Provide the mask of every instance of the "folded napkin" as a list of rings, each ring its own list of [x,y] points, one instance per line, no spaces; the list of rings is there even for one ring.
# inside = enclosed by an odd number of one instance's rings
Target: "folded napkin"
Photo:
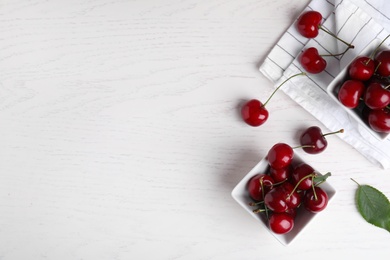
[[[347,134],[337,135],[351,145],[373,163],[379,165],[385,169],[390,167],[390,139],[380,140],[364,127],[358,125],[356,121],[327,94],[326,90],[329,84],[345,66],[351,62],[369,43],[376,39],[384,39],[390,33],[390,0],[370,0],[370,2],[363,0],[313,0],[303,11],[313,10],[321,12],[323,19],[322,26],[337,35],[342,39],[353,44],[355,48],[347,51],[344,55],[336,57],[324,57],[327,61],[327,67],[324,72],[317,74],[310,74],[287,81],[280,89],[284,92],[323,123],[330,131],[336,131],[343,128]],[[298,33],[294,22],[271,51],[260,67],[260,71],[278,86],[290,76],[304,71],[297,59],[302,50],[309,47],[316,47],[320,53],[342,53],[346,48],[345,44],[331,36],[321,31],[315,39],[306,39]],[[390,41],[385,41],[385,45],[390,46]]]

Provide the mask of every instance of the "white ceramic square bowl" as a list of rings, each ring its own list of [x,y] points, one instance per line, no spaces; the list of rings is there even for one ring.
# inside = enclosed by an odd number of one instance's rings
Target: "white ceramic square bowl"
[[[301,205],[298,209],[297,214],[295,218],[294,225],[293,229],[287,234],[278,234],[274,233],[269,229],[267,220],[265,214],[253,212],[253,207],[248,204],[253,201],[249,196],[247,189],[247,184],[251,177],[259,173],[267,173],[269,166],[267,158],[263,158],[241,181],[237,184],[231,193],[233,198],[253,217],[257,220],[281,243],[286,246],[296,239],[297,237],[307,226],[315,217],[317,215],[322,213],[312,213],[308,211]],[[327,192],[328,196],[328,207],[330,202],[336,193],[336,190],[331,186],[328,181],[328,180],[320,184],[320,187]],[[296,151],[294,151],[293,163],[297,164],[303,161]],[[310,163],[305,162],[310,165],[315,169]],[[316,170],[317,173],[321,174],[321,173]],[[325,207],[324,211],[328,209]]]
[[[338,96],[338,91],[341,86],[346,79],[348,79],[348,73],[349,67],[352,62],[352,60],[335,78],[329,85],[327,89],[327,92],[332,99],[340,106],[360,125],[366,129],[375,137],[379,140],[384,140],[390,135],[387,133],[382,133],[374,131],[369,125],[363,118],[362,113],[362,109],[363,109],[361,105],[354,109],[347,108],[339,101]],[[369,57],[381,42],[381,39],[375,39],[366,46],[358,56],[365,56]],[[382,44],[377,53],[385,48]]]

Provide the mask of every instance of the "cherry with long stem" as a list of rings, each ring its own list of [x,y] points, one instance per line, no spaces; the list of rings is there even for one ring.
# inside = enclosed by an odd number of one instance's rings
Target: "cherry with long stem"
[[[303,76],[307,74],[304,72],[300,72],[302,73],[295,74],[291,76],[281,83],[272,93],[263,105],[265,107],[266,105],[274,95],[285,83],[293,78],[299,76]]]
[[[269,114],[269,113],[265,106],[267,105],[270,100],[279,89],[288,81],[297,76],[303,75],[307,74],[303,72],[293,75],[280,84],[272,93],[265,103],[264,104],[258,100],[254,99],[250,100],[243,105],[241,109],[241,116],[245,123],[246,123],[251,126],[255,127],[259,126],[263,124],[267,121]]]

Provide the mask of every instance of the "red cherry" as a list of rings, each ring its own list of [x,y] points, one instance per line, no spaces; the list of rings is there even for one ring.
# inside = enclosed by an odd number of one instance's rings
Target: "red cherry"
[[[354,46],[353,45],[341,39],[336,35],[330,31],[321,26],[322,16],[319,12],[315,11],[308,11],[304,13],[297,19],[296,28],[297,26],[297,31],[303,36],[309,38],[314,38],[318,35],[319,31],[319,29],[330,35],[340,41],[347,45],[349,50],[350,48],[354,48]]]
[[[279,169],[275,169],[271,167],[270,166],[269,174],[276,183],[285,181],[286,180],[290,178],[292,170],[291,165],[290,165],[284,168]]]
[[[303,203],[305,208],[309,211],[313,213],[317,213],[325,209],[328,203],[328,196],[326,192],[322,189],[319,187],[314,187],[314,192],[312,188],[306,192],[304,196]]]
[[[376,73],[377,72],[380,75],[384,77],[386,77],[390,76],[390,50],[384,50],[380,52],[377,55],[375,59],[378,64]]]
[[[300,190],[307,190],[312,187],[313,181],[313,177],[315,173],[315,170],[309,165],[305,163],[301,163],[295,167],[292,173],[291,178],[291,183],[294,185],[299,185],[296,187]]]
[[[314,38],[318,35],[319,31],[319,27],[322,20],[322,14],[316,11],[308,11],[304,13],[298,18],[297,23],[296,22],[298,32],[303,36],[309,38]]]
[[[285,168],[290,165],[291,162],[293,158],[294,153],[292,148],[288,145],[284,143],[277,143],[270,149],[267,156],[269,164],[272,168],[276,169],[280,169]]]
[[[302,199],[300,194],[295,190],[294,189],[294,185],[293,185],[289,182],[285,182],[280,185],[280,186],[285,192],[285,200],[289,209],[294,209],[298,207],[301,203],[301,201]]]
[[[381,109],[389,105],[390,103],[390,91],[384,88],[383,87],[380,83],[374,82],[370,83],[365,92],[364,97],[364,101],[367,106],[372,109]]]
[[[349,108],[356,108],[359,104],[360,99],[362,96],[364,92],[365,88],[364,84],[359,80],[346,80],[342,85],[338,93],[338,98],[341,103],[345,106]]]
[[[289,232],[293,229],[294,225],[294,221],[293,216],[287,213],[273,213],[270,218],[269,221],[269,226],[271,230],[272,231],[277,234],[285,234]]]
[[[261,125],[265,123],[268,118],[269,113],[265,107],[266,105],[270,100],[279,88],[283,86],[287,81],[294,77],[302,75],[305,75],[305,73],[300,73],[298,74],[292,75],[279,85],[273,92],[264,104],[259,101],[260,100],[254,99],[250,100],[244,104],[242,108],[241,109],[241,115],[243,120],[249,125],[256,127]]]
[[[248,182],[247,189],[251,198],[256,201],[262,201],[263,199],[263,195],[267,194],[268,191],[272,189],[274,182],[274,181],[269,175],[263,174],[255,174]]]
[[[244,104],[244,105],[241,110],[241,114],[243,119],[248,125],[255,126],[259,126],[263,124],[268,118],[269,113],[268,112],[264,105],[258,100],[254,99],[253,99]]]
[[[383,133],[390,133],[390,113],[389,109],[385,108],[384,109],[380,109],[372,110],[369,112],[368,119],[369,124],[371,128],[375,131]]]
[[[370,58],[365,56],[361,56],[353,60],[349,66],[349,76],[353,79],[364,81],[368,80],[373,76],[375,69],[375,62]]]
[[[310,47],[302,52],[300,56],[299,55],[299,60],[302,67],[308,72],[313,74],[317,74],[325,70],[327,64],[326,60],[322,58],[319,54],[317,49],[313,47]]]
[[[321,129],[317,126],[313,126],[308,128],[304,131],[300,137],[300,144],[302,145],[302,149],[306,152],[310,154],[317,154],[323,152],[326,148],[328,144],[328,143],[325,137],[326,136],[332,134],[341,133],[345,130],[342,129],[338,131],[325,134],[323,134]]]
[[[276,186],[267,193],[264,198],[264,203],[268,209],[269,209],[274,212],[280,213],[281,212],[285,212],[288,208],[288,206],[286,200],[287,195],[285,190],[280,186]]]
[[[293,220],[296,216],[297,214],[297,208],[289,208],[284,212],[292,216]]]

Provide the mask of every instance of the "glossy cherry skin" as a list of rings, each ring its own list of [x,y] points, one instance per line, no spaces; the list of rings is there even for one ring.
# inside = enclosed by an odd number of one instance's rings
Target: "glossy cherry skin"
[[[380,75],[384,77],[386,77],[390,76],[390,50],[384,50],[380,52],[379,52],[376,57],[375,60],[378,65],[377,67],[377,71],[376,72]]]
[[[322,58],[319,54],[317,49],[313,47],[311,47],[303,51],[299,57],[299,61],[302,67],[308,72],[313,74],[317,74],[325,70],[327,64],[326,60]]]
[[[328,196],[327,194],[322,188],[318,187],[314,187],[315,193],[316,193],[316,197],[315,197],[313,189],[307,190],[304,196],[303,202],[305,209],[313,213],[317,213],[325,209],[328,203]]]
[[[368,118],[368,122],[371,128],[375,131],[383,133],[390,133],[390,113],[389,109],[385,108],[383,109],[371,110],[369,113]]]
[[[289,208],[284,212],[292,216],[293,218],[294,220],[297,214],[297,208]]]
[[[275,169],[280,169],[285,168],[290,165],[293,158],[294,153],[292,148],[287,144],[283,143],[276,143],[269,151],[267,157],[270,166]]]
[[[294,225],[294,219],[292,215],[287,213],[274,213],[270,216],[269,221],[269,226],[272,232],[273,232],[277,234],[285,234],[289,232],[293,229]]]
[[[356,108],[359,104],[360,99],[363,95],[365,90],[365,85],[359,80],[355,80],[351,79],[344,82],[340,88],[338,94],[338,98],[341,103],[345,106],[349,108]]]
[[[287,197],[285,189],[284,188],[280,186],[276,186],[267,193],[264,198],[264,202],[268,209],[269,209],[274,212],[280,213],[281,212],[285,212],[288,208],[287,202],[286,201],[286,197]]]
[[[365,92],[364,97],[364,101],[367,106],[372,109],[381,109],[389,105],[390,103],[390,91],[384,88],[383,88],[381,84],[376,82],[372,82],[374,83],[370,83]]]
[[[290,178],[292,170],[292,168],[290,164],[289,166],[288,166],[284,168],[279,169],[275,169],[271,167],[270,166],[269,174],[276,183],[284,181]]]
[[[287,202],[288,209],[294,209],[298,207],[301,203],[302,199],[300,193],[298,193],[296,189],[294,192],[294,185],[293,185],[289,182],[285,182],[280,185],[280,186],[283,190],[284,188],[286,199],[285,197],[286,204]]]
[[[368,80],[373,76],[375,69],[375,63],[371,58],[364,56],[360,56],[353,60],[349,66],[348,73],[349,71],[349,76],[353,79],[364,81]]]
[[[242,118],[248,125],[256,127],[261,125],[265,123],[268,118],[269,115],[268,111],[265,107],[260,101],[256,99],[251,99],[253,100],[250,100],[244,104],[241,110],[241,114]]]
[[[247,188],[249,195],[253,200],[258,201],[262,201],[263,199],[263,193],[264,195],[271,190],[273,187],[274,181],[269,175],[263,174],[256,174],[248,181]]]
[[[311,188],[312,186],[313,180],[312,182],[312,177],[306,177],[311,174],[315,173],[315,170],[309,165],[305,163],[301,163],[295,167],[292,173],[291,178],[291,183],[294,185],[298,185],[298,189],[301,190],[307,190]]]
[[[300,137],[300,143],[302,146],[309,146],[301,148],[306,152],[310,154],[317,154],[323,152],[326,148],[328,144],[328,143],[320,128],[316,126],[313,126],[308,128],[304,131]]]
[[[319,29],[322,19],[322,14],[316,11],[308,11],[304,13],[298,18],[296,25],[298,32],[303,36],[307,38],[314,38],[318,35],[319,31]]]

